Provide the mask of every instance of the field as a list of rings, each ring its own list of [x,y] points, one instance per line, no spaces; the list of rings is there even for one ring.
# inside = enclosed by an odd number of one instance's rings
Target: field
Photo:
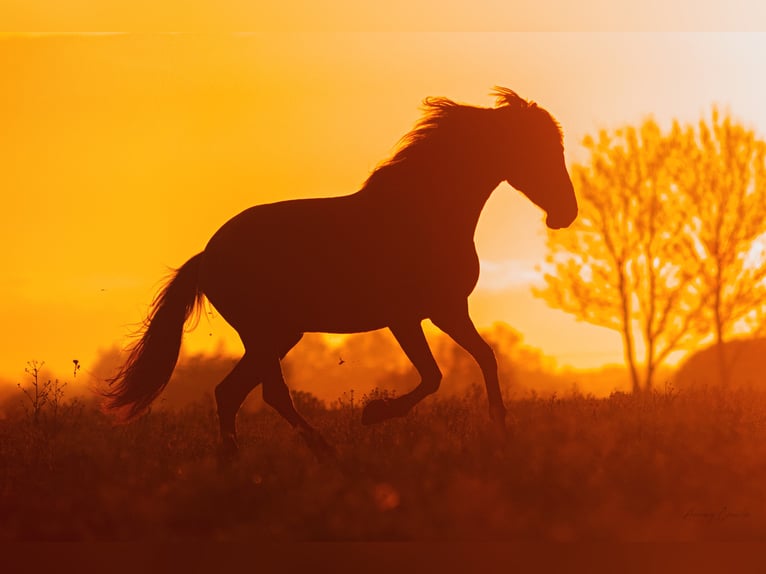
[[[402,540],[511,541],[515,540],[610,541],[765,540],[766,534],[766,396],[756,391],[662,391],[639,397],[618,393],[599,399],[575,393],[561,397],[528,397],[510,401],[509,439],[500,441],[489,424],[482,390],[475,388],[460,396],[428,399],[407,417],[367,428],[360,424],[362,398],[347,394],[328,408],[304,393],[295,398],[299,407],[337,449],[337,462],[318,463],[286,423],[269,409],[239,413],[241,460],[231,468],[219,469],[215,458],[216,424],[212,401],[201,401],[181,409],[156,410],[129,425],[117,425],[87,400],[64,403],[35,422],[27,410],[10,410],[0,422],[0,540],[239,540],[312,541]]]

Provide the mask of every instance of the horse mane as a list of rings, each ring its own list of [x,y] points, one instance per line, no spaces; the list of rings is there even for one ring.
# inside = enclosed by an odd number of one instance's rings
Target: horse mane
[[[454,147],[454,142],[460,139],[461,135],[475,131],[490,111],[501,109],[507,109],[522,112],[530,112],[534,117],[542,113],[558,132],[559,142],[563,137],[560,126],[545,110],[532,101],[526,100],[510,89],[496,86],[490,94],[496,97],[495,109],[457,103],[445,97],[428,97],[423,101],[424,114],[412,130],[402,137],[393,156],[375,168],[362,187],[363,192],[387,185],[400,183],[408,171],[422,167],[422,162],[436,158],[443,162],[443,156],[437,156],[436,151],[448,147]]]
[[[491,94],[496,97],[496,107],[506,106],[514,108],[526,109],[527,108],[536,108],[537,104],[533,101],[527,100],[519,96],[515,91],[503,87],[495,86]]]
[[[537,105],[536,102],[522,98],[511,89],[496,86],[492,92],[496,97],[496,107],[507,107],[511,108],[524,109],[530,111],[530,116],[535,117],[540,120],[539,125],[543,126],[548,122],[554,130],[555,128],[559,143],[563,145],[563,131],[559,123],[545,110]]]

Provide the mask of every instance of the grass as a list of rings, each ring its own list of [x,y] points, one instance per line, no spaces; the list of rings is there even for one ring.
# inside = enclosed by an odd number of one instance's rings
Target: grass
[[[198,403],[179,410],[157,410],[129,425],[118,426],[86,401],[64,404],[55,420],[34,421],[18,409],[0,421],[0,540],[264,540],[484,540],[628,541],[765,540],[766,530],[766,395],[755,391],[659,393],[638,397],[618,393],[602,400],[575,393],[564,397],[528,397],[509,404],[511,436],[503,445],[490,427],[482,392],[475,389],[460,397],[428,399],[407,417],[372,427],[361,426],[360,400],[341,399],[330,409],[301,397],[305,413],[338,449],[338,464],[319,464],[291,428],[270,409],[239,414],[241,461],[232,469],[220,470],[215,462],[216,422],[212,402]]]

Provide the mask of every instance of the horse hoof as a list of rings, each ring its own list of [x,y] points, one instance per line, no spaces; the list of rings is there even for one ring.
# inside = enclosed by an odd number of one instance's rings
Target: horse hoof
[[[391,418],[397,415],[392,408],[393,404],[390,400],[382,399],[373,399],[364,408],[362,414],[362,425],[368,425],[375,424]]]

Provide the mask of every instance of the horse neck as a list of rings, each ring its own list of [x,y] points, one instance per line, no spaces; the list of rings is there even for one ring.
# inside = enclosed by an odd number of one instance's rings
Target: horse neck
[[[423,224],[430,227],[447,229],[456,238],[472,240],[480,215],[487,200],[501,180],[481,168],[471,169],[466,165],[456,161],[439,166],[440,172],[436,178],[415,178],[410,184],[382,193],[389,196],[403,218],[408,214]]]
[[[472,239],[482,210],[488,199],[501,180],[499,177],[491,177],[486,175],[467,178],[462,173],[456,173],[439,185],[431,189],[428,200],[431,201],[429,213],[439,225],[444,225],[456,232],[468,233]]]

